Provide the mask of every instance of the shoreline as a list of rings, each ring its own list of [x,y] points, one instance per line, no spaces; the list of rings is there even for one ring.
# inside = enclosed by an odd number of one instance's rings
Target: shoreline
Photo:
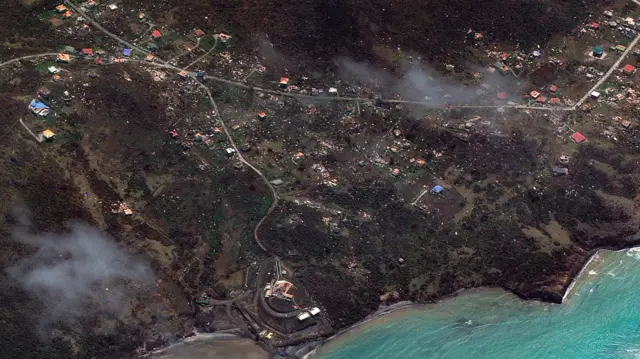
[[[387,305],[380,305],[378,309],[361,320],[353,324],[338,331],[329,337],[322,339],[312,341],[298,345],[286,347],[285,351],[290,352],[295,358],[304,359],[310,359],[315,357],[319,348],[323,347],[348,332],[358,328],[371,321],[377,319],[404,309],[408,309],[435,304],[451,299],[471,290],[491,289],[498,290],[514,295],[524,302],[535,301],[560,305],[565,304],[565,301],[571,297],[572,292],[579,280],[583,278],[587,273],[588,269],[595,261],[603,258],[602,252],[622,252],[635,249],[640,251],[640,246],[630,246],[630,247],[619,249],[613,249],[601,248],[594,251],[573,278],[571,282],[565,289],[560,303],[544,300],[541,298],[525,298],[510,290],[500,287],[490,287],[484,286],[473,288],[462,288],[433,302],[425,303],[406,301],[402,301]],[[200,341],[220,341],[244,338],[231,330],[228,332],[200,333],[194,330],[194,335],[187,337],[180,341],[146,354],[140,357],[160,354],[179,344]]]
[[[559,305],[564,304],[566,299],[570,298],[571,292],[580,279],[585,276],[587,268],[597,260],[602,258],[601,253],[605,251],[616,253],[635,249],[640,251],[640,246],[631,246],[626,248],[616,249],[599,248],[591,254],[588,259],[574,277],[571,282],[565,289],[561,302],[557,303],[546,301],[541,298],[525,298],[510,290],[500,287],[491,287],[463,288],[455,292],[443,297],[432,303],[417,303],[409,301],[404,301],[385,306],[381,305],[379,309],[362,320],[346,328],[342,329],[330,337],[325,339],[306,344],[306,349],[303,345],[298,351],[305,349],[310,350],[299,359],[310,359],[315,357],[318,349],[351,330],[355,329],[368,322],[399,310],[434,304],[454,298],[463,293],[470,290],[487,289],[497,289],[514,295],[524,302],[535,301]]]
[[[584,274],[586,270],[593,261],[600,258],[600,253],[603,249],[598,249],[591,255],[587,261],[582,267],[580,271],[575,275],[569,285],[566,289],[561,301],[561,304],[563,304],[571,292],[577,282]],[[627,249],[621,249],[624,250],[629,250]]]

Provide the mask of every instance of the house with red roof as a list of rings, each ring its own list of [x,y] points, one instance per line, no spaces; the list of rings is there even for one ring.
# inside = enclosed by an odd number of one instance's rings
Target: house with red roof
[[[625,74],[630,75],[636,72],[636,67],[630,64],[628,64],[624,66],[623,71]]]
[[[584,135],[579,132],[575,132],[571,137],[572,140],[577,143],[581,143],[586,141],[587,139]]]
[[[152,33],[152,37],[155,39],[157,39],[163,36],[162,32],[158,29],[155,29]]]

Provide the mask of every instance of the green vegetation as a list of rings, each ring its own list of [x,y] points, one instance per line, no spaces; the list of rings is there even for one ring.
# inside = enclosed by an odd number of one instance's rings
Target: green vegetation
[[[35,70],[41,73],[46,73],[48,72],[48,68],[55,65],[56,64],[54,61],[48,60],[46,61],[41,62],[35,66]]]
[[[43,12],[38,15],[39,19],[43,20],[44,21],[48,20],[56,14],[56,10],[54,9],[50,10],[48,10]]]
[[[80,141],[82,137],[82,133],[81,133],[77,131],[71,131],[73,132],[69,132],[62,134],[60,137],[59,135],[60,141],[67,143],[76,143]]]

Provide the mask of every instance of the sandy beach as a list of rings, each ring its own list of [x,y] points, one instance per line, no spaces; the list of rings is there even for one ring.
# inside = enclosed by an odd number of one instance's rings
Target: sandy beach
[[[148,358],[167,359],[217,359],[224,358],[261,359],[265,359],[269,358],[268,353],[261,348],[251,339],[241,338],[231,334],[212,337],[206,337],[189,340],[172,346],[158,353],[155,353]]]

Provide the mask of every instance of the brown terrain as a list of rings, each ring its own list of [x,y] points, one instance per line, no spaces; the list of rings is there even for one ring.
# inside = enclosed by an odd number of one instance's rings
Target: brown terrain
[[[87,223],[112,236],[121,251],[151,266],[153,281],[123,280],[119,287],[126,295],[115,313],[99,300],[85,302],[76,321],[60,319],[41,328],[52,299],[29,291],[6,272],[1,275],[0,356],[8,358],[127,358],[156,349],[193,333],[227,331],[258,340],[270,353],[312,339],[323,338],[368,316],[381,305],[401,300],[433,301],[467,287],[500,286],[522,297],[558,302],[572,279],[595,248],[624,248],[640,243],[637,204],[640,175],[637,125],[624,129],[607,121],[615,115],[633,119],[635,109],[598,107],[590,111],[526,111],[519,109],[424,107],[373,99],[380,91],[360,76],[345,85],[338,59],[346,57],[397,81],[409,55],[440,74],[448,63],[456,66],[450,78],[464,82],[454,87],[462,93],[477,93],[471,69],[496,62],[479,55],[472,33],[483,32],[486,42],[513,52],[580,36],[575,29],[608,5],[627,12],[627,5],[593,1],[517,1],[495,2],[449,1],[338,1],[320,2],[200,1],[111,1],[127,11],[91,10],[91,15],[117,36],[147,47],[147,26],[136,19],[141,10],[165,31],[156,56],[224,78],[269,89],[274,94],[213,80],[205,82],[220,112],[193,79],[181,80],[173,69],[136,62],[97,65],[94,58],[79,58],[64,66],[47,59],[23,60],[0,68],[0,219],[1,267],[11,268],[37,252],[31,245],[14,240],[21,221],[15,209],[27,209],[32,233],[66,233],[73,220]],[[94,28],[82,30],[51,12],[59,1],[10,1],[0,16],[0,63],[25,55],[60,51],[63,46],[102,48],[113,57],[120,56],[123,46]],[[493,74],[498,80],[488,102],[493,103],[497,89],[513,89],[512,97],[526,97],[527,91],[555,82],[573,90],[566,97],[578,98],[590,87],[569,76],[580,64],[568,57],[561,68],[542,64],[519,79]],[[261,304],[264,285],[283,276],[295,284],[296,306],[322,308],[322,317],[302,326],[294,316],[283,320],[292,304],[270,299],[275,315]],[[300,88],[339,86],[341,94],[370,97],[371,101],[335,101],[278,93],[277,80],[286,74]],[[26,107],[42,85],[50,89],[52,113],[45,118],[36,117]],[[18,120],[36,132],[53,127],[55,140],[38,144]],[[222,129],[224,124],[251,167],[225,151],[233,146]],[[568,176],[551,175],[561,154],[569,154]],[[190,33],[197,27],[207,30],[198,50],[184,52],[195,43]],[[568,137],[577,129],[588,135],[588,143],[574,144]],[[209,35],[222,31],[234,37],[223,45]],[[46,68],[52,65],[63,67],[60,80],[54,80]],[[445,187],[442,196],[428,193],[436,184]],[[256,61],[268,68],[264,73],[250,70]],[[125,202],[133,216],[113,210]],[[262,330],[276,333],[276,339],[265,340]],[[213,54],[194,62],[215,44]],[[268,113],[266,121],[256,118],[260,111]],[[616,142],[602,133],[616,133]]]

